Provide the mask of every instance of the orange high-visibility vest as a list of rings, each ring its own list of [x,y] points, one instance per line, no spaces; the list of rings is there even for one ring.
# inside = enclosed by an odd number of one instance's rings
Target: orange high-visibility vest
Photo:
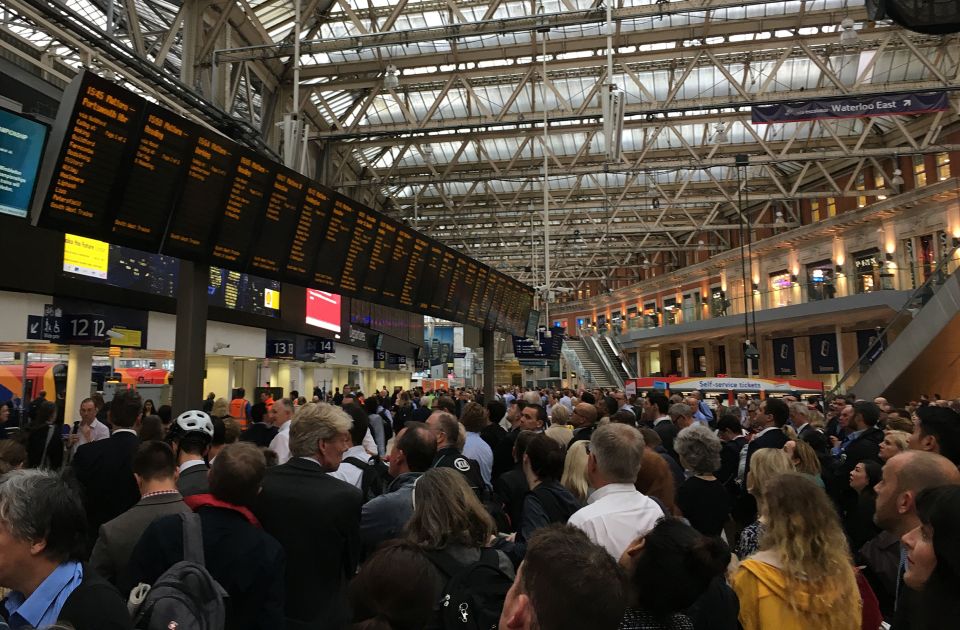
[[[236,398],[231,401],[229,409],[230,416],[236,420],[240,426],[241,430],[246,430],[248,422],[246,411],[248,400],[241,398]]]

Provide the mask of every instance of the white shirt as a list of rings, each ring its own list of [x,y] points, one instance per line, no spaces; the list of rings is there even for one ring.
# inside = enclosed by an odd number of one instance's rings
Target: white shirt
[[[573,409],[573,406],[571,398],[567,396],[563,396],[558,402],[563,405],[572,413]]]
[[[668,415],[669,416],[662,416],[656,419],[653,424],[654,427],[658,425],[662,422],[667,421],[672,422],[672,418]]]
[[[584,531],[592,541],[605,547],[612,556],[618,560],[626,549],[633,541],[649,532],[664,515],[659,505],[653,500],[636,490],[633,484],[617,483],[607,485],[593,492],[589,497],[586,505],[571,516],[567,523]]]
[[[289,449],[289,433],[291,421],[287,420],[280,428],[277,434],[270,443],[269,448],[278,454],[278,464],[285,464],[291,457]]]
[[[492,478],[493,455],[492,450],[488,444],[483,440],[479,433],[471,432],[467,432],[463,452],[463,456],[476,460],[480,467],[480,471],[484,482],[488,487],[492,487]]]
[[[369,462],[370,456],[366,451],[362,444],[350,448],[343,454],[341,463],[336,471],[326,473],[331,476],[350,484],[362,490],[362,476],[363,470],[355,465],[342,460],[353,457],[363,462]]]
[[[362,445],[366,453],[370,456],[379,453],[376,442],[374,438],[370,429],[368,428],[363,440]]]
[[[98,420],[94,419],[90,426],[91,428],[91,436],[89,440],[85,438],[82,426],[77,430],[78,440],[75,446],[75,449],[85,444],[107,438],[110,436],[109,428]]]
[[[201,459],[195,459],[183,462],[179,467],[179,473],[181,474],[188,469],[206,463]]]

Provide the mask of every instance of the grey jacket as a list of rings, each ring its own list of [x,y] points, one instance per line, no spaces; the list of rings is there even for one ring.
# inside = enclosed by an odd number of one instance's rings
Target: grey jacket
[[[183,501],[180,493],[173,493],[149,496],[142,499],[129,510],[101,526],[99,530],[99,536],[95,545],[89,562],[98,574],[115,585],[119,583],[123,573],[127,568],[131,554],[146,527],[161,516],[192,511]]]
[[[422,473],[418,472],[408,472],[400,475],[390,483],[386,493],[367,502],[362,508],[360,526],[360,538],[364,553],[366,556],[383,542],[398,537],[413,514],[413,486]]]
[[[198,464],[188,468],[180,474],[177,482],[177,488],[184,497],[200,494],[204,494],[209,493],[208,474],[209,470],[209,466],[205,464]]]

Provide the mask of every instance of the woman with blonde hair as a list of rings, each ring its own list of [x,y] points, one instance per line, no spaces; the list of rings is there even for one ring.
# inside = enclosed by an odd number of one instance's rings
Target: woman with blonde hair
[[[570,424],[570,420],[571,414],[569,409],[563,404],[556,404],[551,408],[550,421],[552,426],[566,426]]]
[[[816,453],[808,443],[802,440],[790,440],[785,445],[783,449],[789,458],[795,470],[800,473],[809,475],[818,487],[826,488],[821,475],[822,469]]]
[[[879,457],[884,463],[892,457],[907,450],[908,451],[911,434],[903,431],[895,430],[889,430],[885,432],[885,436],[879,448]]]
[[[218,418],[222,419],[229,416],[229,403],[226,399],[221,397],[216,399],[213,404],[210,414],[210,418]]]
[[[764,497],[765,489],[771,481],[780,475],[793,471],[793,466],[787,455],[781,449],[763,448],[754,452],[750,460],[750,469],[747,474],[746,481],[746,490],[756,499],[758,510],[758,517],[753,523],[744,528],[739,537],[735,550],[737,556],[741,561],[756,552],[759,547],[759,540],[763,533],[766,522]]]
[[[787,471],[767,479],[762,493],[766,523],[759,552],[742,562],[731,579],[740,603],[739,620],[744,630],[827,628],[834,630],[857,630],[861,627],[862,604],[849,550],[836,513],[826,494],[806,475]],[[772,448],[756,452],[754,457],[764,452],[783,453]]]
[[[581,503],[585,503],[589,494],[589,488],[587,479],[588,441],[584,440],[578,440],[569,446],[565,460],[561,484],[569,490]]]

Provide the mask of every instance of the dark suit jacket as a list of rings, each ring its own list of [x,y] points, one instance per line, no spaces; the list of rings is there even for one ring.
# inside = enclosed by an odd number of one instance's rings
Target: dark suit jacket
[[[762,448],[771,448],[782,449],[788,440],[787,436],[782,430],[775,428],[749,442],[747,446],[747,455],[745,471],[748,471],[750,467],[750,460],[755,452]]]
[[[885,437],[883,431],[875,427],[867,427],[859,437],[848,444],[843,452],[841,459],[841,477],[846,479],[858,463],[871,460],[881,462],[879,455],[879,447]]]
[[[242,432],[240,438],[241,441],[246,441],[255,443],[258,447],[268,447],[273,438],[278,432],[278,428],[262,423],[252,423],[249,428]]]
[[[523,511],[524,499],[529,490],[528,483],[520,464],[515,464],[514,468],[494,480],[494,492],[504,504],[504,508],[511,521],[511,531],[516,531],[520,525]]]
[[[346,585],[356,570],[360,551],[359,529],[363,494],[355,487],[330,476],[315,462],[295,457],[285,464],[268,469],[254,510],[265,530],[277,539],[285,550],[287,559],[285,616],[287,630],[339,629],[349,622],[350,615],[346,600]]]
[[[657,422],[652,429],[660,436],[663,447],[669,455],[677,460],[677,456],[673,446],[674,440],[679,431],[675,423],[672,421]]]
[[[182,472],[179,476],[177,482],[177,488],[184,497],[209,493],[209,486],[208,479],[209,467],[205,464],[197,464]]]
[[[494,458],[494,462],[492,470],[492,479],[494,480],[514,467],[513,448],[520,430],[518,429],[512,429],[503,436],[495,447],[492,447]]]
[[[283,612],[284,590],[284,551],[276,540],[235,510],[210,506],[198,509],[201,522],[205,565],[213,578],[227,591],[225,628],[229,630],[272,630],[284,628]],[[178,514],[159,518],[149,525],[131,555],[128,576],[120,585],[121,592],[127,592],[139,582],[154,584],[161,574],[183,558],[182,521]]]
[[[91,555],[90,564],[102,577],[114,584],[120,583],[121,577],[126,571],[133,550],[147,526],[161,516],[190,511],[179,493],[148,496],[142,499],[128,511],[101,526],[98,538]]]
[[[139,437],[135,434],[124,431],[115,433],[109,438],[92,442],[79,447],[74,456],[72,466],[75,475],[82,488],[88,521],[88,536],[91,549],[101,526],[134,506],[140,500],[140,494],[132,469],[132,460],[140,444]]]
[[[62,466],[64,455],[64,445],[61,435],[62,425],[52,425],[52,433],[49,426],[38,427],[29,431],[26,445],[27,455],[26,467],[35,468],[39,467],[42,461],[44,451],[46,450],[47,456],[46,468],[53,470],[59,470]]]

